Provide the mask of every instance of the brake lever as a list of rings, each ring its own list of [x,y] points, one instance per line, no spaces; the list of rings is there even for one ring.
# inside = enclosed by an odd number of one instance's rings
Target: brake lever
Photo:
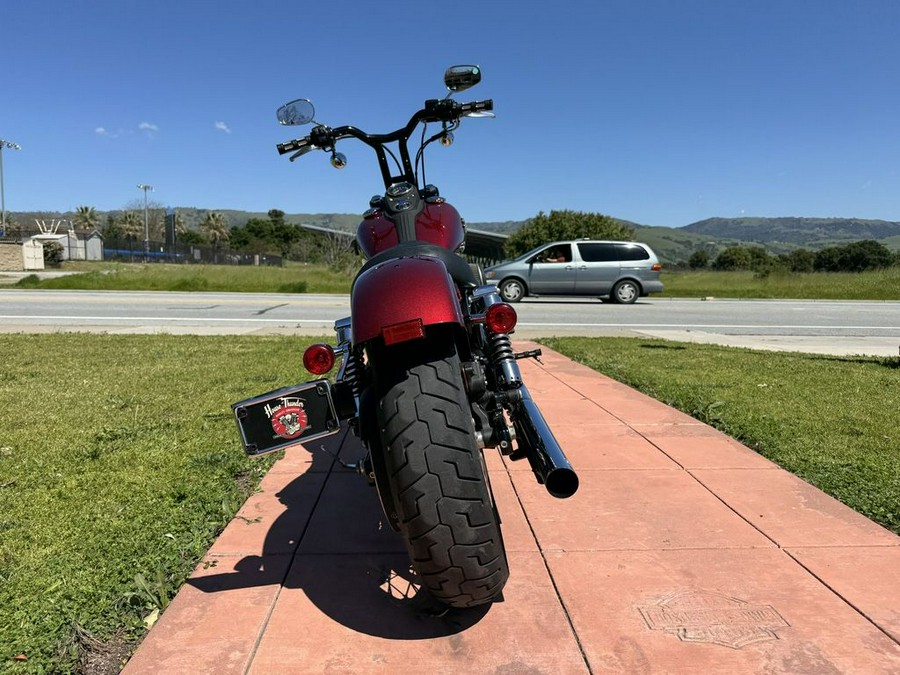
[[[489,118],[493,119],[496,118],[496,114],[492,112],[484,111],[473,111],[464,115],[465,117],[474,118]]]
[[[300,157],[305,154],[316,148],[316,146],[312,145],[307,145],[289,157],[289,161],[293,162]]]

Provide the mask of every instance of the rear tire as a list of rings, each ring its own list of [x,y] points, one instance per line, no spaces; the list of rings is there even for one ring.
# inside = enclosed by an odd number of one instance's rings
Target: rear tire
[[[472,417],[465,391],[459,359],[449,336],[445,347],[435,339],[413,345],[406,343],[387,352],[382,363],[375,362],[379,393],[377,418],[385,453],[386,473],[392,489],[400,528],[414,569],[434,597],[452,607],[472,607],[498,599],[508,577],[508,566],[499,524],[480,450],[476,447]]]
[[[627,279],[618,282],[614,285],[610,297],[618,304],[634,304],[642,291],[636,282]]]

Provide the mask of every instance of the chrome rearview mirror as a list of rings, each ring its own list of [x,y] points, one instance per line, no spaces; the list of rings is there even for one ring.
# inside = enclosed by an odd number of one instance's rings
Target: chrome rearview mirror
[[[276,114],[278,121],[281,125],[292,126],[306,125],[314,121],[315,109],[312,103],[307,99],[298,99],[285,104],[278,109]]]
[[[445,71],[444,80],[446,87],[452,92],[460,92],[468,89],[478,84],[481,79],[481,71],[480,67],[473,65],[457,65],[449,68]]]

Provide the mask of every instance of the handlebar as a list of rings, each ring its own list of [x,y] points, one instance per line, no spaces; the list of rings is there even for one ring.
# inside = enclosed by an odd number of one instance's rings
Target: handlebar
[[[425,107],[414,114],[406,126],[390,134],[378,135],[371,135],[351,126],[344,126],[333,129],[322,125],[315,127],[310,135],[275,145],[280,155],[304,150],[309,147],[331,147],[335,141],[349,137],[355,137],[372,146],[379,145],[398,140],[408,140],[414,128],[421,122],[454,122],[467,114],[493,110],[493,103],[491,99],[466,103],[459,103],[450,99],[435,99],[426,101]]]

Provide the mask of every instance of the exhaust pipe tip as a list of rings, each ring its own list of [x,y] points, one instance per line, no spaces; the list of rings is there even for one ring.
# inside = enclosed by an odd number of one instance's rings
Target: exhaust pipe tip
[[[545,487],[549,494],[555,498],[564,499],[572,496],[577,490],[579,486],[579,480],[575,471],[569,468],[556,468],[548,473],[544,479]]]

